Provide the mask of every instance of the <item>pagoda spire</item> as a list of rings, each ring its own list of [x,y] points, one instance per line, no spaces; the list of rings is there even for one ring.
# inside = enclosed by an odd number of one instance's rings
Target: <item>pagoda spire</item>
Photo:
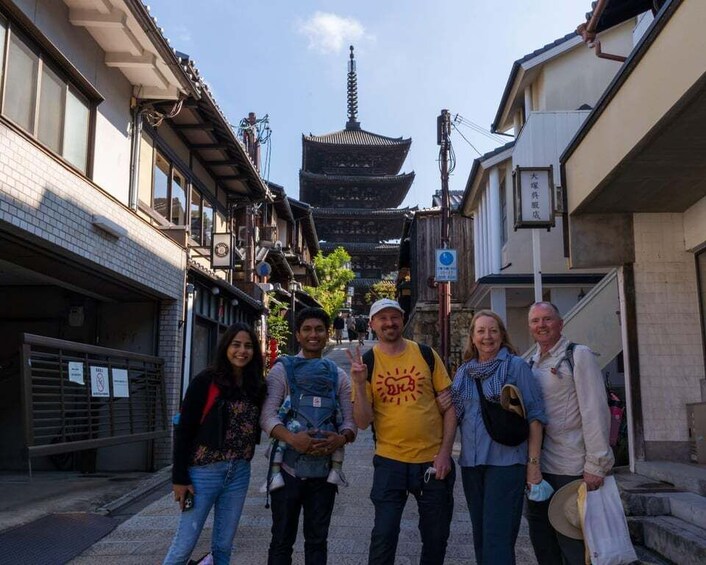
[[[354,48],[351,44],[350,49],[350,59],[348,63],[347,92],[348,120],[346,124],[346,129],[360,129],[360,124],[357,120],[358,108],[357,85],[357,81],[356,62],[354,56]]]

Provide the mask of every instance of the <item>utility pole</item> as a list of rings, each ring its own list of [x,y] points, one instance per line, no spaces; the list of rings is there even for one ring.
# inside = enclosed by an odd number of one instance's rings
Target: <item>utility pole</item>
[[[451,121],[448,109],[443,109],[437,119],[437,143],[440,147],[441,197],[441,249],[448,249],[450,244],[449,227],[450,220],[449,177],[449,162]],[[451,299],[450,282],[437,282],[439,310],[440,345],[442,359],[446,367],[449,368],[450,354],[450,305]]]

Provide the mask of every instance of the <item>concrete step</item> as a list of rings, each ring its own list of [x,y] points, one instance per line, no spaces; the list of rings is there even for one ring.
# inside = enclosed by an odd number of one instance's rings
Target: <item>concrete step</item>
[[[690,492],[680,492],[674,487],[667,483],[655,482],[643,476],[620,472],[615,475],[626,515],[631,516],[660,516],[671,515],[700,528],[706,529],[706,497]]]
[[[666,461],[639,461],[635,463],[636,473],[656,481],[660,481],[670,483],[679,489],[691,492],[702,496],[706,496],[706,465],[689,464]]]
[[[703,565],[706,561],[706,530],[672,516],[648,516],[644,517],[628,517],[628,523],[632,539],[636,543],[679,565]]]

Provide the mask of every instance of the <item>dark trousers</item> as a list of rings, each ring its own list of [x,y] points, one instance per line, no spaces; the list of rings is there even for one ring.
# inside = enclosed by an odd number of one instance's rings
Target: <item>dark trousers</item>
[[[326,478],[308,479],[304,480],[293,477],[288,472],[282,472],[285,486],[270,493],[273,524],[271,529],[272,537],[268,555],[268,565],[291,565],[293,546],[296,540],[300,512],[303,508],[304,518],[303,526],[305,557],[305,565],[327,565],[327,537],[337,489],[335,485],[326,482]]]
[[[375,519],[369,551],[369,565],[389,565],[394,563],[402,515],[409,493],[415,496],[418,505],[419,519],[419,527],[422,543],[421,565],[441,565],[444,560],[453,512],[453,488],[455,480],[455,470],[453,466],[448,476],[443,480],[436,480],[432,476],[428,482],[424,482],[424,474],[427,468],[432,467],[432,462],[421,464],[408,464],[375,455],[373,460],[374,468],[373,484],[370,497],[375,507]]]
[[[497,466],[483,465],[461,468],[463,488],[471,518],[476,561],[478,565],[515,565],[515,543],[518,535],[522,514],[523,497],[526,483],[526,465]]]
[[[526,505],[525,516],[528,522],[530,539],[539,565],[584,565],[584,545],[582,540],[576,540],[557,533],[552,527],[549,521],[548,514],[549,500],[542,502],[535,502],[527,500]],[[543,478],[556,490],[577,479],[582,479],[582,476],[571,476],[543,473]]]

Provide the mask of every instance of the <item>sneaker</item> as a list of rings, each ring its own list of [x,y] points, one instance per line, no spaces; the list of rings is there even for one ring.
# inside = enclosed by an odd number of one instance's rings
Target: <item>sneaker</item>
[[[276,490],[285,486],[285,483],[281,471],[272,476],[269,481],[269,492]],[[263,494],[268,492],[268,481],[265,481],[258,491]]]
[[[349,487],[348,483],[342,470],[336,469],[331,469],[327,478],[327,483],[334,484],[338,486],[342,486]]]

